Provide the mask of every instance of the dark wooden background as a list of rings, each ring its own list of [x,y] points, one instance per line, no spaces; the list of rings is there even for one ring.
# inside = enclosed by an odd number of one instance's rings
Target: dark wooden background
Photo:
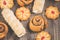
[[[43,30],[49,32],[52,37],[52,39],[50,40],[60,40],[59,36],[60,38],[60,32],[58,31],[60,31],[59,27],[60,29],[60,16],[58,19],[54,20],[47,19],[46,17],[44,14],[45,14],[45,9],[49,6],[54,5],[52,6],[57,6],[59,9],[60,11],[60,2],[56,2],[53,0],[46,0],[43,12],[41,14],[37,14],[42,16],[48,20],[48,28],[44,29],[46,30]],[[0,8],[0,21],[1,21],[7,24],[9,29],[9,31],[7,35],[4,39],[0,39],[3,40],[35,40],[36,34],[38,33],[35,33],[30,30],[29,30],[28,26],[29,28],[28,24],[30,19],[35,15],[36,15],[36,14],[32,13],[32,11],[33,3],[30,3],[32,4],[25,6],[28,7],[31,11],[31,17],[26,21],[21,21],[25,28],[26,28],[27,34],[20,38],[17,37],[13,31],[6,22],[2,16],[1,13],[2,10]],[[15,14],[16,9],[20,7],[17,3],[16,0],[14,0],[14,4],[15,4],[13,8],[11,10],[15,11],[14,12]]]

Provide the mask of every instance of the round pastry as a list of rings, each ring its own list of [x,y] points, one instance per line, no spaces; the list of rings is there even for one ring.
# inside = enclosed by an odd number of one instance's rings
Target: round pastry
[[[59,17],[59,11],[57,7],[49,6],[46,10],[46,14],[47,18],[51,19],[55,19]]]
[[[8,33],[8,29],[7,25],[1,22],[0,23],[0,39],[4,38],[7,34]]]
[[[29,4],[34,0],[22,0],[24,3],[28,5]]]
[[[24,6],[25,4],[21,1],[23,0],[17,0],[17,2],[20,6]]]
[[[12,8],[14,4],[13,1],[14,0],[0,0],[0,6],[2,9],[5,8]]]
[[[42,17],[38,15],[39,16],[35,16],[30,20],[29,27],[32,31],[37,32],[41,31],[48,26],[47,20]]]
[[[22,8],[18,8],[16,11],[16,17],[20,20],[27,20],[30,16],[31,14],[29,9],[24,7],[20,7]]]
[[[49,33],[44,31],[42,31],[42,32],[37,34],[36,40],[51,40],[51,37]]]
[[[21,6],[27,5],[31,3],[33,0],[17,0],[17,3]]]

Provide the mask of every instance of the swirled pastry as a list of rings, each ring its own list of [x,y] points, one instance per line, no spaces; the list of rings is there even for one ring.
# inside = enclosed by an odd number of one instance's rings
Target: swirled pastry
[[[33,0],[17,0],[17,3],[21,6],[27,5],[31,3]]]
[[[0,7],[3,8],[12,8],[14,4],[13,1],[14,0],[0,0]]]
[[[51,40],[51,37],[49,33],[44,31],[42,31],[42,32],[37,34],[36,40]]]
[[[26,31],[22,24],[15,16],[12,10],[11,10],[7,8],[6,8],[2,11],[2,15],[6,21],[10,26],[14,32],[18,37],[20,37],[26,34]]]
[[[7,25],[2,22],[0,22],[0,39],[4,38],[7,34],[8,33],[8,29]]]
[[[46,13],[45,14],[47,18],[51,19],[55,19],[59,17],[59,12],[58,8],[53,6],[49,6],[46,10]]]
[[[16,17],[20,20],[28,20],[28,18],[29,18],[31,14],[29,9],[24,7],[21,7],[17,9],[16,12]]]
[[[37,32],[41,31],[48,26],[47,20],[46,20],[42,17],[38,15],[39,16],[35,16],[30,20],[29,27],[32,31]]]

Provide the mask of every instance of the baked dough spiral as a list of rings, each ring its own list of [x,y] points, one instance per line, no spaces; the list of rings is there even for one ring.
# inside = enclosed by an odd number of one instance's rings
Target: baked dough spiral
[[[4,38],[7,34],[8,33],[8,29],[7,25],[1,22],[0,23],[0,39]]]
[[[47,28],[48,24],[46,20],[44,20],[44,18],[40,16],[36,16],[34,17],[30,20],[29,27],[32,31],[37,32],[42,31],[46,26]]]

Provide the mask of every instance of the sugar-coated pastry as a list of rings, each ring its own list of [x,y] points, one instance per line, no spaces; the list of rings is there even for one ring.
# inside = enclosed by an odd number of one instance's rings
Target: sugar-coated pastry
[[[7,34],[8,33],[8,29],[7,25],[2,22],[0,22],[0,39],[4,38]]]
[[[59,12],[58,8],[53,6],[49,6],[46,10],[46,13],[45,14],[47,18],[51,19],[55,19],[59,17]]]
[[[0,0],[0,5],[1,9],[6,8],[12,8],[14,4],[13,1],[14,0]]]
[[[29,27],[33,32],[37,32],[41,31],[45,28],[49,26],[48,25],[47,20],[42,17],[42,16],[37,15],[35,16],[31,19],[29,23]]]
[[[20,20],[28,20],[28,18],[29,18],[31,14],[29,9],[25,7],[21,7],[17,9],[16,12],[16,17]]]
[[[33,0],[17,0],[17,3],[21,6],[27,5],[31,3]]]
[[[18,37],[20,37],[26,34],[26,31],[24,27],[20,21],[16,18],[12,10],[11,10],[7,8],[6,8],[4,9],[3,9],[2,13],[1,13],[3,17],[10,26],[14,32]]]
[[[36,39],[37,40],[51,40],[51,35],[47,32],[43,31],[39,33],[38,32]]]
[[[33,8],[33,12],[37,14],[40,13],[42,13],[44,6],[45,0],[35,0],[34,3]]]

